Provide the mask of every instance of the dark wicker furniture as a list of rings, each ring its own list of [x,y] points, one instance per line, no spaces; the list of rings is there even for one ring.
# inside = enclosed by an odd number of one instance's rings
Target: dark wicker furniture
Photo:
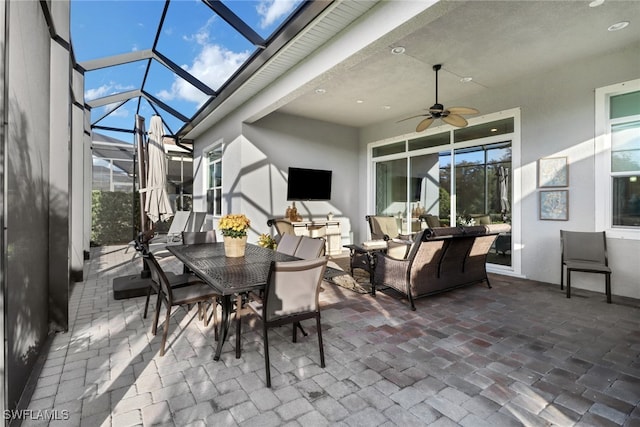
[[[474,283],[485,281],[491,288],[486,271],[486,257],[497,235],[510,229],[508,223],[482,226],[460,227],[449,227],[426,229],[416,235],[413,245],[406,259],[395,259],[383,254],[376,254],[376,265],[373,283],[373,287],[388,286],[407,296],[411,309],[415,310],[414,299]]]

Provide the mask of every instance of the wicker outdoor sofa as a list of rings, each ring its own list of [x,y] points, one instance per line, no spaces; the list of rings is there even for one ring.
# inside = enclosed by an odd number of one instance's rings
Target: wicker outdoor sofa
[[[486,272],[486,261],[487,255],[498,234],[510,232],[510,224],[492,224],[479,226],[430,228],[423,230],[415,236],[413,245],[405,259],[396,259],[381,253],[377,253],[373,281],[373,287],[390,287],[407,296],[412,310],[416,310],[413,299],[442,292],[462,286],[484,281],[491,287]]]

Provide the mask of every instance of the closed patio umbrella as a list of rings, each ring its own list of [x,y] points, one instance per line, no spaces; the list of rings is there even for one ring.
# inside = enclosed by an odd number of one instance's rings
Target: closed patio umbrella
[[[161,221],[166,221],[174,215],[173,209],[171,205],[166,191],[167,179],[167,169],[166,158],[163,141],[164,134],[164,130],[161,117],[157,115],[153,115],[150,122],[147,150],[148,161],[147,166],[147,177],[146,188],[141,191],[146,191],[145,211],[150,220],[154,223]]]

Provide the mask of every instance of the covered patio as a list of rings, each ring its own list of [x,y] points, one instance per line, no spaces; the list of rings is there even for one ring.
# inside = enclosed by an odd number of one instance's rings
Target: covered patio
[[[265,388],[262,338],[259,326],[247,317],[242,336],[243,356],[236,360],[232,344],[226,343],[220,362],[212,359],[214,347],[213,330],[197,320],[196,311],[174,311],[166,356],[159,357],[160,336],[151,335],[151,318],[142,319],[145,297],[115,301],[112,294],[111,278],[139,271],[140,260],[120,246],[93,248],[90,260],[85,262],[85,280],[76,284],[71,294],[69,332],[55,335],[28,408],[35,413],[54,414],[67,425],[233,425],[254,426],[303,425],[434,425],[438,426],[639,425],[640,366],[637,354],[640,343],[639,300],[617,297],[614,304],[606,304],[604,294],[578,289],[570,300],[554,285],[491,274],[492,290],[480,284],[416,301],[417,311],[412,312],[397,296],[378,292],[377,298],[325,283],[321,297],[326,369],[319,368],[315,334],[291,344],[287,325],[271,333],[272,389]],[[178,272],[183,268],[173,257],[162,259],[163,268]],[[41,421],[25,421],[23,425],[47,425]],[[303,325],[313,331],[313,321]]]

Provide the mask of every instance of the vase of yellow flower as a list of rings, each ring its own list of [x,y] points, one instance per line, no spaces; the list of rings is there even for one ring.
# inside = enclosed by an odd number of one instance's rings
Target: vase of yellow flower
[[[228,257],[242,257],[245,253],[247,238],[247,231],[250,225],[250,220],[243,214],[229,214],[222,217],[218,223],[218,228],[221,232],[224,240],[225,254]]]

